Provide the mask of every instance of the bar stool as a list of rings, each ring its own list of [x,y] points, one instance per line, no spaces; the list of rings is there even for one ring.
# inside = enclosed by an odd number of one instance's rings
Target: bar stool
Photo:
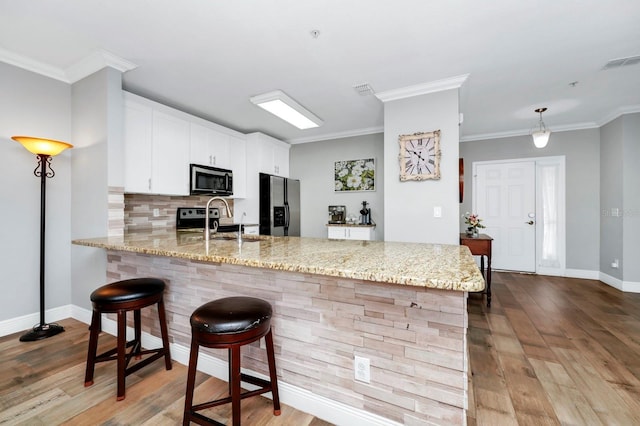
[[[141,278],[120,281],[103,286],[93,291],[90,297],[93,307],[84,387],[92,386],[95,364],[103,361],[117,360],[117,401],[125,399],[125,377],[158,359],[164,356],[166,371],[172,368],[163,296],[165,285],[163,280],[152,278]],[[163,347],[158,349],[148,350],[142,350],[141,343],[141,316],[140,309],[157,304]],[[101,313],[117,313],[117,347],[96,356],[98,337],[101,330]],[[134,340],[127,342],[126,331],[126,314],[129,310],[134,312]],[[132,358],[141,359],[143,355],[153,355],[129,367]],[[130,347],[131,351],[127,354],[125,349]]]
[[[183,425],[189,425],[191,421],[203,425],[224,425],[197,412],[201,410],[232,402],[232,426],[240,426],[240,405],[241,399],[265,393],[272,392],[274,411],[275,416],[281,415],[272,335],[270,324],[273,309],[267,301],[249,297],[228,297],[204,304],[194,311],[190,319],[192,335],[183,421]],[[229,397],[193,405],[193,401],[199,346],[211,348],[227,348],[229,353]],[[265,337],[270,380],[268,381],[242,373],[240,369],[241,346],[257,341],[263,336]],[[241,381],[253,384],[261,388],[252,391],[241,392]]]

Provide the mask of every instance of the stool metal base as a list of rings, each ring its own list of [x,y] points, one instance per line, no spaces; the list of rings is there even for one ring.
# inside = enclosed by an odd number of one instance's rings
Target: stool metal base
[[[63,327],[57,324],[52,323],[50,324],[40,324],[36,326],[31,330],[21,336],[19,340],[23,342],[35,341],[51,337],[65,331]]]

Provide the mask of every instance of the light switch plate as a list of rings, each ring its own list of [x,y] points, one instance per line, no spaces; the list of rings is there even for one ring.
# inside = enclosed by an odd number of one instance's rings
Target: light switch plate
[[[442,207],[440,206],[435,206],[434,209],[434,217],[437,218],[441,218],[442,216]]]

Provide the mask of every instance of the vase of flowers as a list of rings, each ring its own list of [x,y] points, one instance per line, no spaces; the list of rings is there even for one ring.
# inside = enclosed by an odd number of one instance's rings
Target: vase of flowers
[[[466,235],[473,237],[478,237],[479,233],[479,229],[485,228],[485,226],[481,223],[482,221],[477,214],[473,214],[466,212],[464,216],[464,221],[467,226]]]

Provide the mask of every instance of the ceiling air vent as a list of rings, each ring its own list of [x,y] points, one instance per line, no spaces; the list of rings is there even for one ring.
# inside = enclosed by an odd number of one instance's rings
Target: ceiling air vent
[[[374,94],[374,91],[372,87],[367,83],[362,83],[364,84],[360,84],[353,86],[357,93],[363,96]]]
[[[625,66],[634,65],[640,63],[640,55],[635,56],[611,60],[607,62],[603,68],[605,70]]]

